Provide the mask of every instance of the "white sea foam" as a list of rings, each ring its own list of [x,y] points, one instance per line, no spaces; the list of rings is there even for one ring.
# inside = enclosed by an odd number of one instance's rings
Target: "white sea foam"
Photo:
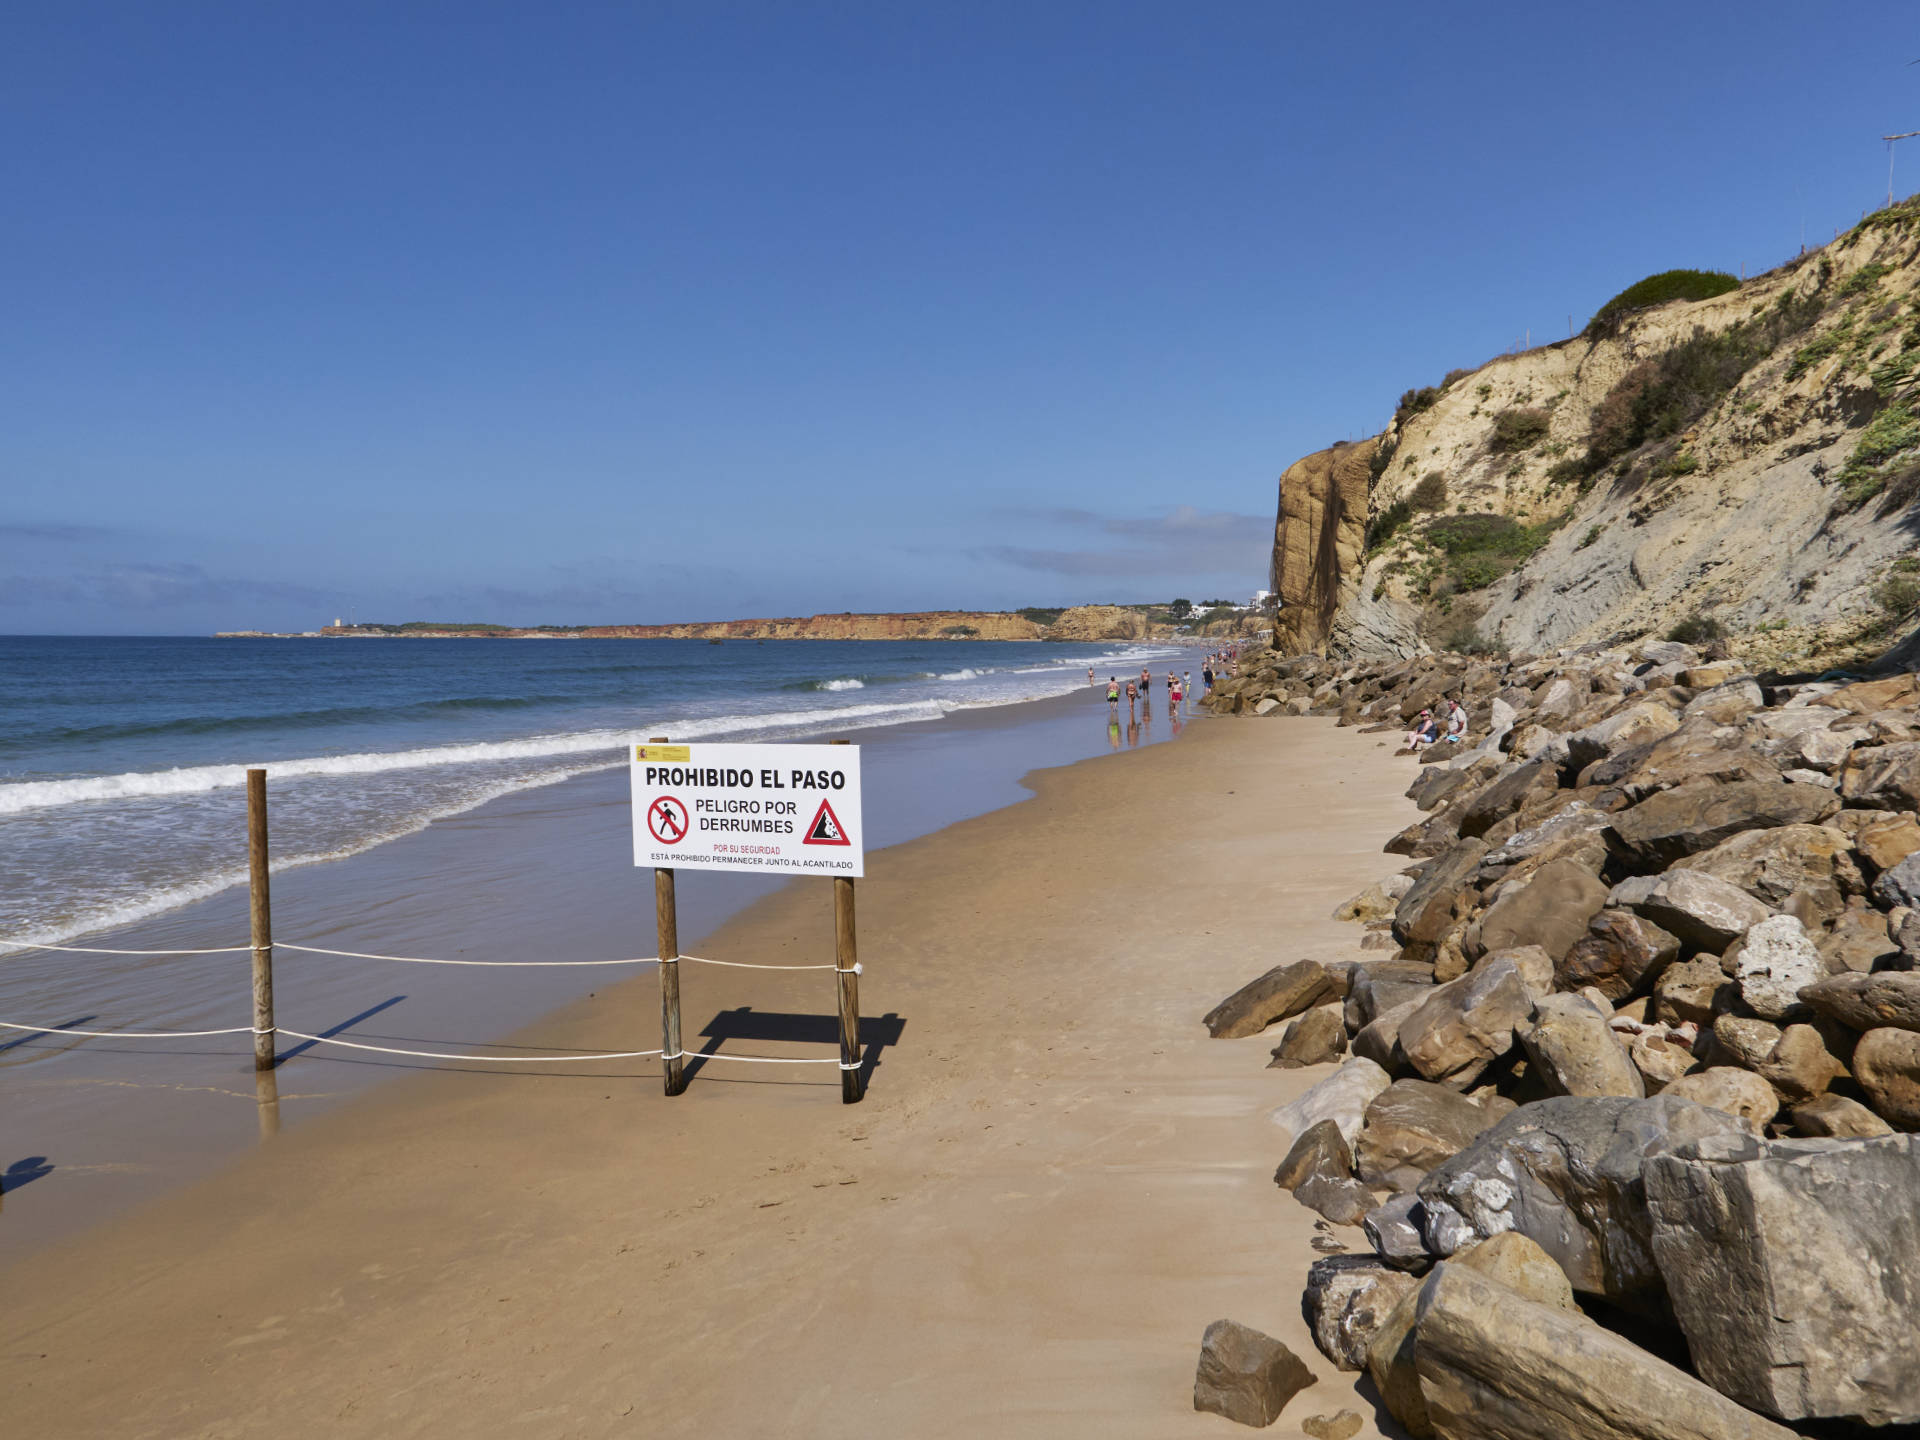
[[[821,682],[818,688],[823,691],[833,692],[865,689],[865,682],[857,678],[838,678]]]
[[[415,768],[530,760],[619,750],[649,730],[668,729],[676,739],[701,739],[748,732],[866,726],[916,718],[935,718],[955,707],[951,702],[931,700],[677,720],[662,718],[625,731],[609,729],[531,737],[522,740],[471,743],[388,752],[372,752],[262,762],[275,780],[363,775]],[[247,763],[56,780],[22,782],[0,786],[0,815],[99,801],[184,796],[244,785]]]
[[[982,675],[992,673],[992,670],[981,670],[968,667],[958,671],[941,674],[937,678],[946,681],[960,681],[980,678]]]

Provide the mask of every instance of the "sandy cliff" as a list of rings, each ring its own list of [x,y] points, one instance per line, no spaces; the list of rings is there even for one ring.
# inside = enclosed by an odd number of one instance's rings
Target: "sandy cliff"
[[[1297,462],[1283,476],[1273,563],[1283,648],[1379,656],[1488,641],[1526,650],[1663,633],[1691,617],[1725,629],[1734,648],[1768,664],[1878,654],[1908,630],[1920,585],[1904,578],[1920,517],[1920,424],[1909,410],[1920,390],[1920,200],[1877,213],[1833,244],[1712,299],[1646,308],[1574,339],[1499,359],[1404,398],[1392,424],[1365,446],[1340,446]],[[1356,468],[1367,467],[1364,509]]]

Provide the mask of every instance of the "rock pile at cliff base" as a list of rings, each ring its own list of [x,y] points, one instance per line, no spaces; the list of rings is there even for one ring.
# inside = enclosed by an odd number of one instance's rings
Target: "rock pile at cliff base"
[[[1420,756],[1408,794],[1425,816],[1385,844],[1411,863],[1335,912],[1360,928],[1354,959],[1319,963],[1275,955],[1208,1019],[1222,1039],[1284,1024],[1272,1063],[1334,1067],[1275,1116],[1276,1183],[1367,1247],[1315,1262],[1302,1301],[1317,1347],[1339,1369],[1365,1370],[1397,1421],[1416,1437],[1739,1437],[1906,1433],[1920,1422],[1920,1082],[1920,698],[1913,675],[1778,682],[1670,641],[1496,659],[1446,655],[1361,664],[1252,652],[1206,702],[1218,714],[1329,716],[1382,734],[1391,753],[1420,711],[1457,699],[1471,717],[1467,738]]]

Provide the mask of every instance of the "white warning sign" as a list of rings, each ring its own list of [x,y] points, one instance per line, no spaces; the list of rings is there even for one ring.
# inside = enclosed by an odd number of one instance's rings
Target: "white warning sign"
[[[864,875],[859,747],[851,745],[648,743],[632,746],[631,771],[635,865],[648,867],[733,870],[860,877]]]

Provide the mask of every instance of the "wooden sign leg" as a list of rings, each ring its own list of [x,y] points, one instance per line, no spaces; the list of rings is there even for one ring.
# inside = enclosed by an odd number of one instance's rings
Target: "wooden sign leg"
[[[246,774],[249,858],[254,1062],[256,1071],[270,1071],[276,1062],[269,880],[268,822],[265,769],[249,769]]]
[[[681,1044],[680,974],[678,969],[677,920],[675,873],[672,869],[655,869],[655,879],[663,1051],[664,1094],[674,1096],[683,1092],[685,1083]]]
[[[664,1094],[670,1097],[682,1093],[685,1088],[681,1041],[680,977],[678,968],[677,911],[674,870],[655,868],[656,915],[661,1007]],[[668,737],[659,736],[650,738],[650,744],[668,744]]]
[[[854,883],[852,878],[833,879],[836,946],[835,968],[837,981],[842,1092],[843,1104],[857,1103],[861,1096],[860,1073],[856,1067],[860,1063],[858,983]]]

